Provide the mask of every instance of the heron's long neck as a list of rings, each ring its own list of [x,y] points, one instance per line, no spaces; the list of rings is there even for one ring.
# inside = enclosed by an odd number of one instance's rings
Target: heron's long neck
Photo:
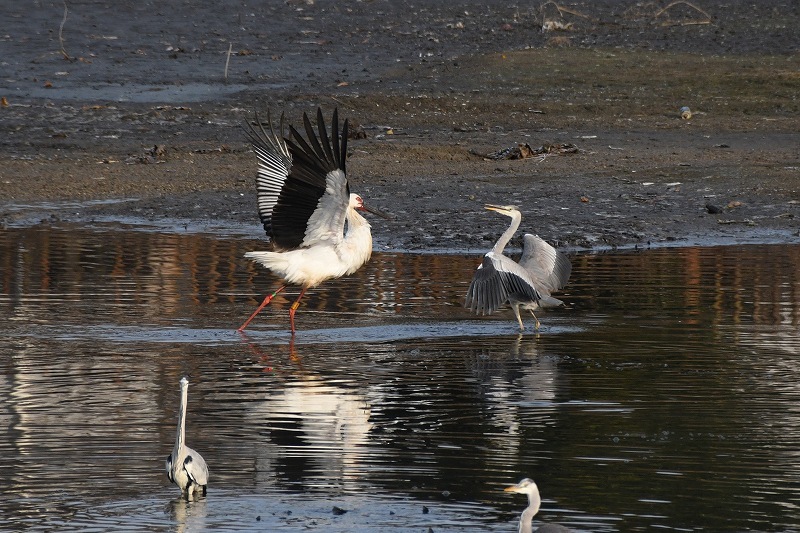
[[[529,505],[523,512],[520,519],[519,529],[519,533],[532,533],[532,519],[538,512],[542,501],[538,492],[535,494],[529,494]]]
[[[179,452],[184,446],[185,438],[185,424],[188,396],[188,387],[184,386],[181,386],[181,397],[175,446],[175,453]]]
[[[521,213],[517,212],[511,213],[511,222],[509,227],[500,237],[492,250],[496,254],[502,254],[504,249],[519,227],[521,220]]]

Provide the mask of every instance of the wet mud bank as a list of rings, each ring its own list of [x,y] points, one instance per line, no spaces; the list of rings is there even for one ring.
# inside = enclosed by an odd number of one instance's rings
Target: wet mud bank
[[[800,106],[796,94],[800,38],[788,29],[800,19],[800,8],[773,1],[752,6],[742,2],[704,12],[680,4],[662,12],[611,2],[577,3],[567,11],[552,10],[554,3],[526,7],[468,2],[455,6],[423,1],[401,9],[393,3],[368,2],[344,7],[320,1],[279,4],[258,12],[242,7],[221,17],[212,3],[199,2],[195,11],[174,16],[135,3],[73,4],[60,33],[64,5],[48,1],[10,13],[14,25],[0,42],[8,70],[1,83],[0,221],[6,225],[120,220],[175,229],[221,227],[258,238],[261,234],[255,210],[255,160],[241,127],[257,110],[285,111],[291,123],[320,105],[327,114],[335,107],[354,124],[348,166],[353,190],[397,218],[373,221],[376,246],[394,250],[477,250],[491,244],[506,221],[481,209],[484,203],[518,204],[524,214],[522,229],[572,248],[751,242],[794,242],[800,237],[800,137],[796,127]],[[507,159],[519,145],[531,147],[532,158]],[[128,15],[107,17],[112,7]],[[684,105],[693,111],[689,118],[680,116]]]

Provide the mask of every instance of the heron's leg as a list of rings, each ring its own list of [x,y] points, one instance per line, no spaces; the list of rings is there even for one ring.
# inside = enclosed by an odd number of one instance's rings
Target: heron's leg
[[[298,297],[295,301],[291,306],[289,311],[291,328],[292,335],[294,335],[296,331],[295,329],[294,318],[295,313],[300,304],[300,300],[301,300],[306,290],[306,287],[303,287]]]
[[[242,332],[249,324],[259,313],[262,309],[268,305],[274,297],[286,288],[286,285],[283,285],[271,294],[267,295],[263,301],[260,305],[250,316],[244,323],[243,325],[239,327],[237,331]]]
[[[530,310],[530,312],[533,317],[535,321],[535,328],[538,330],[540,327],[540,322],[539,320],[534,313],[533,310]]]
[[[512,303],[512,308],[518,322],[519,323],[520,331],[524,331],[524,327],[523,322],[520,315],[520,304],[516,303]]]

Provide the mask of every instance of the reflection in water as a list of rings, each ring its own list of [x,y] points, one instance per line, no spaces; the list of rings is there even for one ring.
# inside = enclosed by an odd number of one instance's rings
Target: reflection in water
[[[207,497],[199,495],[193,498],[178,497],[169,502],[169,515],[176,525],[175,530],[179,533],[204,530],[207,526]]]
[[[257,479],[269,482],[274,479],[284,485],[299,489],[321,487],[346,489],[350,482],[359,478],[362,464],[369,449],[366,445],[371,427],[369,402],[356,390],[348,390],[326,381],[323,377],[305,373],[298,373],[295,380],[283,382],[276,392],[267,396],[263,402],[253,405],[244,423],[250,427],[261,428],[261,434],[266,437],[255,450]]]
[[[292,293],[254,323],[247,338],[234,334],[242,316],[276,281],[242,258],[249,244],[202,236],[42,227],[0,231],[0,307],[6,328],[0,346],[0,419],[8,429],[0,439],[0,512],[18,528],[47,523],[60,530],[94,528],[288,530],[324,526],[333,531],[418,530],[513,530],[521,507],[499,489],[523,477],[533,477],[546,497],[539,517],[592,531],[665,529],[745,530],[790,529],[800,521],[800,391],[796,358],[800,350],[800,245],[670,249],[621,254],[575,256],[572,282],[563,296],[569,307],[544,314],[541,334],[518,335],[504,312],[478,321],[463,308],[463,296],[476,263],[476,257],[379,254],[360,272],[308,294],[294,345],[285,333]],[[193,384],[188,441],[201,442],[214,478],[208,497],[188,505],[177,499],[162,470],[174,436],[174,383],[186,374]],[[334,504],[350,510],[342,516],[330,514]]]

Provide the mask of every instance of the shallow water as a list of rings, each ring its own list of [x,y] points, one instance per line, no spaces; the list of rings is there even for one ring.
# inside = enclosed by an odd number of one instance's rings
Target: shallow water
[[[201,235],[39,226],[0,230],[0,306],[5,330],[0,345],[0,417],[7,429],[0,441],[0,513],[8,529],[137,530],[513,531],[526,499],[500,490],[526,476],[536,479],[545,501],[536,521],[560,522],[584,531],[701,530],[788,530],[800,523],[800,333],[800,246],[777,245],[667,249],[574,257],[572,282],[562,294],[569,307],[540,314],[542,330],[518,335],[511,311],[480,319],[462,309],[462,299],[478,256],[379,254],[362,271],[309,293],[297,315],[298,334],[291,344],[286,313],[296,291],[276,300],[241,336],[234,331],[277,281],[241,257],[260,242]],[[202,453],[212,470],[208,497],[191,502],[181,500],[162,469],[174,440],[179,378],[190,376],[187,442]]]

